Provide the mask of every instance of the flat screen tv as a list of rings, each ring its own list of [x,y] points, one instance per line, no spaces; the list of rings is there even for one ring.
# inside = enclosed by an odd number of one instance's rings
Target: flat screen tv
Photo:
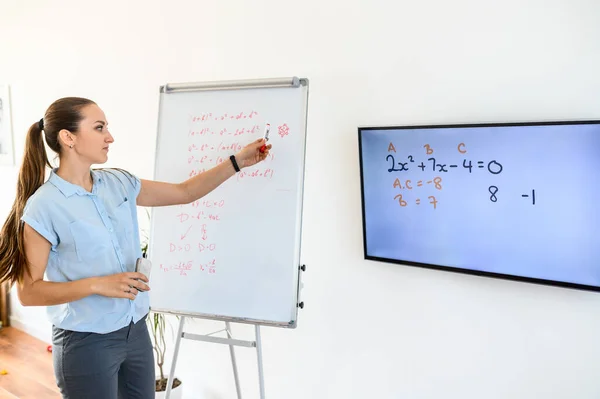
[[[600,291],[600,121],[558,121],[545,122],[377,127],[358,127],[364,254],[366,259],[472,274],[596,291]]]

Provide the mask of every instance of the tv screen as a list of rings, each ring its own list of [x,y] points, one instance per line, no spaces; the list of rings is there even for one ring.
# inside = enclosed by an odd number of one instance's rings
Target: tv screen
[[[362,127],[358,129],[362,200],[364,254],[367,259],[495,277],[600,291],[600,216],[598,200],[600,194],[600,121],[562,121],[558,122],[385,127]]]

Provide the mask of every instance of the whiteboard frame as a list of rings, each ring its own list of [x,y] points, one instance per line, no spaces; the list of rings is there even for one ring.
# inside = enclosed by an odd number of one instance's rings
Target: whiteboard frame
[[[305,78],[299,78],[295,76],[286,78],[274,78],[242,80],[206,81],[201,82],[169,83],[160,86],[159,95],[157,130],[155,145],[154,172],[154,179],[158,173],[158,151],[160,139],[161,113],[164,95],[177,92],[235,90],[266,88],[300,88],[304,90],[302,103],[303,107],[302,112],[304,116],[302,128],[304,135],[304,144],[302,162],[302,171],[300,193],[298,235],[298,250],[297,257],[299,261],[294,277],[296,290],[294,294],[294,303],[292,311],[293,319],[288,322],[278,322],[249,318],[227,316],[215,314],[188,312],[179,311],[171,309],[153,308],[150,304],[150,311],[157,313],[171,314],[172,315],[213,320],[293,329],[297,327],[300,292],[302,288],[301,275],[305,268],[301,260],[302,256],[302,234],[304,199],[304,189],[306,170],[306,157],[308,110],[309,79]],[[155,211],[154,206],[150,212],[150,231],[148,241],[148,258],[151,258],[153,243],[153,232],[155,228],[153,215]]]

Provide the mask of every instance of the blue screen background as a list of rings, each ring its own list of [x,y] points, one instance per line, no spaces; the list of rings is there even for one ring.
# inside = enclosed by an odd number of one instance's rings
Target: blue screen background
[[[361,157],[363,178],[365,235],[367,256],[453,267],[571,283],[600,286],[600,217],[597,200],[600,195],[598,171],[600,167],[600,124],[567,125],[512,126],[361,130]],[[490,167],[496,173],[502,165],[502,172],[493,175],[488,169],[489,162],[496,160]],[[440,189],[436,188],[433,179],[441,177]],[[433,161],[429,158],[435,158],[436,170],[432,171]],[[394,162],[395,171],[388,171]],[[404,163],[407,170],[402,170],[400,163]],[[472,166],[471,173],[467,167],[470,161]],[[446,165],[443,172],[438,165]],[[394,187],[395,181],[403,187]],[[431,195],[437,202],[434,207]],[[392,142],[395,152],[389,148]],[[532,195],[535,189],[535,205]]]

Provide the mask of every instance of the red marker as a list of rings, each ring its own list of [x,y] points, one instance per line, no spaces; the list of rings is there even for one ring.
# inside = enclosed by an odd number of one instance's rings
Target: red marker
[[[265,131],[264,136],[265,144],[262,145],[259,151],[262,153],[264,153],[266,149],[266,143],[268,140],[269,133],[270,129],[270,125],[268,122],[265,127]]]

